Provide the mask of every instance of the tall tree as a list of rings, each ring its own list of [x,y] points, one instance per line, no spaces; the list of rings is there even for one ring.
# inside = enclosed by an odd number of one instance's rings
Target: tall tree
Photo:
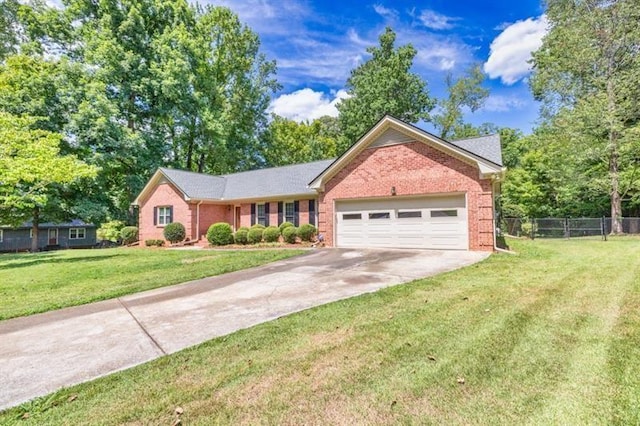
[[[265,135],[265,141],[263,153],[267,166],[278,166],[309,162],[337,156],[337,134],[333,128],[334,119],[330,117],[322,117],[311,122],[298,123],[294,121],[274,114]]]
[[[484,74],[479,65],[475,65],[467,71],[465,75],[454,81],[451,73],[447,74],[445,82],[447,87],[448,97],[437,101],[438,112],[432,116],[432,120],[435,127],[439,132],[439,136],[446,139],[453,135],[457,127],[463,126],[463,108],[469,108],[473,113],[484,104],[484,100],[488,97],[489,93],[488,89],[481,87],[484,80]]]
[[[47,209],[51,198],[61,186],[71,184],[81,179],[95,177],[97,169],[84,163],[71,155],[60,155],[61,135],[53,132],[31,128],[37,120],[30,117],[20,117],[0,111],[0,222],[16,226],[28,220],[32,221],[33,236],[32,241],[32,251],[38,251],[38,228],[42,210]]]
[[[40,123],[47,129],[65,135],[62,150],[75,153],[89,163],[99,166],[100,172],[92,187],[84,189],[85,194],[90,194],[96,208],[90,207],[87,196],[77,200],[82,210],[89,211],[100,221],[108,216],[114,219],[127,219],[129,204],[157,166],[171,166],[216,173],[240,170],[262,164],[259,136],[265,129],[270,95],[278,86],[274,78],[275,64],[260,53],[258,37],[227,8],[193,6],[184,0],[63,0],[66,9],[60,11],[47,7],[43,1],[35,0],[26,3],[10,0],[17,6],[4,15],[15,21],[21,37],[7,42],[20,57],[7,56],[6,91],[0,90],[0,100],[7,101],[0,109],[16,114],[52,117]]]
[[[340,129],[342,133],[340,151],[345,149],[387,113],[405,121],[413,123],[429,119],[429,112],[434,106],[434,100],[429,96],[426,82],[417,74],[410,71],[417,51],[411,44],[395,48],[396,33],[388,26],[379,38],[380,46],[367,48],[367,52],[371,54],[371,58],[353,70],[345,85],[349,96],[338,104]]]
[[[588,152],[605,166],[612,220],[612,234],[622,233],[623,194],[636,186],[635,182],[628,182],[622,177],[637,175],[635,171],[640,165],[636,160],[640,155],[637,142],[640,118],[640,50],[640,4],[635,0],[549,0],[547,14],[550,26],[548,34],[544,38],[541,48],[533,54],[534,72],[530,83],[536,98],[544,101],[546,115],[551,123],[566,134],[574,152]]]

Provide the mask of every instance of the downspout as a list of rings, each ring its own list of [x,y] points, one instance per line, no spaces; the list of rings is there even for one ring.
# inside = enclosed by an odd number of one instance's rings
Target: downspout
[[[196,207],[196,241],[199,241],[200,239],[199,227],[200,221],[200,213],[199,215],[200,205],[201,205],[203,201],[201,201],[203,200],[199,201]]]

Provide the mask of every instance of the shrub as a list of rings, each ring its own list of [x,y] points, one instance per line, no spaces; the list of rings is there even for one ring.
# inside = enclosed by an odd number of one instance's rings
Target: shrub
[[[279,228],[275,226],[270,226],[264,229],[263,236],[265,242],[276,242],[278,241],[281,234]]]
[[[252,224],[251,229],[257,229],[257,228],[265,230],[265,226],[261,224],[257,223],[253,225]]]
[[[207,232],[207,239],[211,245],[215,245],[218,246],[232,244],[234,241],[233,233],[231,225],[225,222],[220,222],[214,224],[210,226]]]
[[[138,228],[134,226],[127,226],[123,228],[122,228],[120,232],[120,238],[122,239],[122,243],[125,244],[131,244],[137,241],[138,241]]]
[[[298,229],[297,236],[303,241],[307,241],[307,242],[311,241],[314,236],[315,236],[317,231],[315,226],[314,226],[310,224],[302,224]]]
[[[176,243],[184,240],[186,236],[186,231],[184,225],[178,222],[173,222],[168,224],[164,227],[163,234],[166,240],[170,241],[172,243]]]
[[[146,240],[145,241],[145,246],[150,247],[155,246],[160,247],[164,245],[165,241],[161,239],[148,239]]]
[[[289,222],[283,222],[283,223],[279,225],[279,229],[281,233],[282,233],[285,228],[289,227],[293,227],[294,225],[293,223]]]
[[[262,241],[264,229],[265,228],[253,226],[248,232],[247,237],[248,243],[253,244],[259,243]]]
[[[295,244],[296,242],[298,228],[291,226],[292,227],[287,227],[284,229],[282,234],[283,236],[284,241],[291,244]]]
[[[124,222],[117,220],[113,220],[104,223],[97,231],[97,235],[98,239],[102,240],[106,240],[114,242],[118,242],[121,238],[121,231],[124,226]]]
[[[247,235],[249,231],[249,228],[244,227],[240,227],[236,232],[234,237],[235,239],[235,243],[238,244],[243,244],[243,245],[248,243]]]

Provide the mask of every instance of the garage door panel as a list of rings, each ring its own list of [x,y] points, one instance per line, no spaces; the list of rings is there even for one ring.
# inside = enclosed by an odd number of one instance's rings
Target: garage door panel
[[[468,249],[468,235],[467,214],[464,195],[458,195],[403,199],[366,200],[362,201],[345,201],[336,203],[337,228],[336,229],[337,243],[338,247],[388,247],[411,248],[456,249]]]

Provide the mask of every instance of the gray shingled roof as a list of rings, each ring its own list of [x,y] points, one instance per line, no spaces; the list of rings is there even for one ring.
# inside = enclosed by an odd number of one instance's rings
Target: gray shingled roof
[[[164,168],[160,168],[163,174],[183,191],[187,197],[194,199],[221,200],[228,200],[275,197],[280,196],[308,194],[315,195],[315,190],[308,188],[308,183],[312,181],[333,163],[335,159],[329,159],[315,162],[249,171],[231,174],[215,176],[187,171]],[[499,134],[454,141],[448,142],[498,165],[502,165],[502,161]]]
[[[315,195],[316,191],[308,188],[307,183],[312,180],[335,160],[331,159],[302,164],[256,170],[216,176],[166,168],[160,168],[163,174],[183,191],[188,198],[199,199],[208,199],[229,200],[306,194]]]
[[[187,197],[197,199],[223,199],[226,182],[224,177],[166,168],[160,168],[164,175],[169,179],[183,191]]]
[[[493,135],[485,136],[452,141],[448,141],[452,144],[501,166],[503,165],[502,160],[500,137],[497,133]]]

